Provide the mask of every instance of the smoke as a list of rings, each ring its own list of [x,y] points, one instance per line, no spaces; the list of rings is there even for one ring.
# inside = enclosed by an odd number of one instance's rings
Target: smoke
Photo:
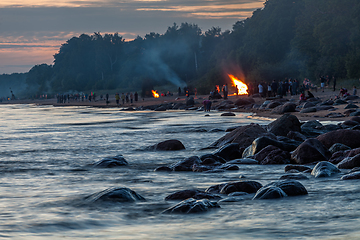
[[[145,52],[142,61],[142,66],[146,72],[149,76],[151,78],[158,82],[162,82],[164,80],[168,81],[174,85],[180,87],[184,87],[188,85],[181,79],[179,77],[165,62],[161,59],[159,50],[153,49],[152,49]]]
[[[19,74],[15,73],[17,74],[4,74],[0,76],[0,98],[4,98],[11,97],[11,91],[12,91],[16,98],[21,98],[24,94],[27,87],[26,82],[25,84],[26,75],[24,74]]]

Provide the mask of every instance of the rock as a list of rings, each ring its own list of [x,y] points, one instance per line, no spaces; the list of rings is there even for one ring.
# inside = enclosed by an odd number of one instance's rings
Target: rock
[[[352,117],[348,120],[353,121],[355,121],[359,123],[360,125],[360,117],[356,116]]]
[[[358,154],[360,153],[360,148],[356,148],[351,150],[341,151],[335,152],[329,160],[329,162],[334,163],[332,164],[337,164],[343,160],[345,158],[349,158],[353,157]]]
[[[295,149],[296,149],[297,145],[290,144],[281,142],[267,137],[260,137],[256,139],[252,142],[252,143],[243,153],[242,157],[244,158],[248,157],[253,156],[259,152],[264,148],[270,145],[274,146],[286,151],[291,151]]]
[[[303,109],[315,107],[315,104],[311,102],[306,102],[304,103],[300,106],[302,109]]]
[[[156,108],[155,107],[154,111],[166,111],[167,110],[165,106],[160,106]]]
[[[195,104],[194,98],[193,97],[189,97],[191,98],[188,98],[186,102],[186,106],[194,106]]]
[[[333,155],[336,152],[340,151],[344,151],[352,149],[351,148],[343,144],[339,143],[336,143],[332,145],[329,149],[329,150]]]
[[[236,116],[236,114],[232,112],[225,112],[227,113],[222,113],[221,116]]]
[[[340,99],[336,99],[338,100],[335,100],[333,105],[338,105],[347,104],[347,102],[343,100]]]
[[[200,155],[201,164],[205,165],[210,164],[216,163],[216,162],[221,164],[226,163],[226,160],[223,158],[217,155],[213,154],[206,154],[201,156]]]
[[[302,142],[306,140],[307,139],[306,136],[305,136],[302,134],[298,132],[294,131],[290,131],[287,135],[288,138],[293,139],[297,141],[301,141]]]
[[[293,196],[304,195],[308,194],[307,190],[306,189],[301,183],[296,180],[291,180],[287,179],[285,180],[281,180],[274,182],[272,182],[259,189],[254,198],[253,199],[258,199],[265,193],[266,193],[266,189],[268,189],[271,187],[279,188],[288,196]],[[277,191],[279,190],[273,189]],[[273,196],[276,196],[276,192],[275,195]],[[262,193],[264,193],[263,194],[259,194]],[[268,195],[271,196],[273,195]],[[256,197],[257,195],[257,198],[255,198]]]
[[[292,152],[291,157],[297,164],[305,164],[320,161],[326,161],[331,157],[331,153],[329,151],[319,140],[315,139],[307,139]]]
[[[285,166],[285,169],[284,169],[286,173],[292,170],[296,170],[300,172],[311,172],[312,168],[308,167],[309,166],[299,165],[289,165]]]
[[[173,169],[167,166],[159,166],[161,167],[157,167],[154,171],[156,172],[160,171],[169,172],[173,171]]]
[[[337,164],[337,167],[340,169],[351,169],[356,167],[360,167],[360,154],[358,154],[352,157],[347,157],[342,160],[342,161]]]
[[[276,107],[271,111],[271,113],[280,114],[291,112],[295,112],[296,110],[296,104],[294,103],[288,102],[283,105]]]
[[[224,100],[226,101],[223,101],[219,104],[216,106],[215,107],[216,110],[224,110],[234,108],[235,106],[233,102],[229,100]]]
[[[234,104],[237,106],[242,106],[251,104],[255,103],[255,100],[253,98],[249,97],[241,97],[237,99]]]
[[[356,111],[352,113],[351,112],[350,116],[360,116],[360,111]]]
[[[280,177],[280,180],[287,179],[302,180],[308,179],[308,177],[302,173],[287,173],[289,174],[285,174]]]
[[[236,143],[231,143],[223,146],[219,149],[212,153],[226,160],[227,161],[239,158],[241,158],[242,154],[242,153],[240,150],[240,144]]]
[[[285,114],[278,119],[268,125],[268,131],[278,136],[285,136],[291,131],[295,131],[300,132],[301,130],[300,125],[301,127],[301,125],[297,117],[293,115],[287,114]]]
[[[267,108],[272,109],[278,106],[282,105],[282,103],[277,101],[273,101],[269,103],[266,107]]]
[[[317,108],[315,107],[311,107],[303,109],[299,112],[302,113],[308,113],[317,112]]]
[[[122,155],[117,155],[119,156],[111,157],[107,157],[92,164],[93,167],[104,168],[111,168],[115,167],[124,166],[128,165],[128,163]]]
[[[242,158],[240,159],[235,159],[228,162],[230,164],[259,164],[257,160],[249,158]]]
[[[254,159],[258,161],[260,165],[275,164],[285,164],[290,163],[290,153],[282,150],[281,149],[271,145],[269,145],[261,150],[261,151],[254,155]]]
[[[179,140],[173,139],[171,140],[167,140],[159,143],[153,146],[155,150],[162,151],[170,151],[181,150],[185,149],[185,147]]]
[[[357,122],[357,121],[348,120],[344,121],[341,125],[352,126],[350,127],[355,126],[360,124]]]
[[[194,189],[192,190],[186,190],[178,191],[169,195],[166,197],[165,198],[166,201],[171,200],[184,200],[190,198],[197,199],[195,200],[206,199],[213,199],[217,200],[221,199],[221,197],[217,195],[209,193],[204,192],[199,190]]]
[[[253,199],[253,200],[258,199],[273,199],[287,197],[287,195],[281,188],[273,186],[268,186],[260,189],[255,195]]]
[[[201,165],[201,161],[199,157],[195,156],[191,156],[193,157],[186,158],[172,165],[171,168],[175,171],[193,171],[193,166],[194,164]]]
[[[123,187],[121,188],[110,188],[97,193],[95,193],[89,196],[85,197],[85,200],[88,202],[109,201],[112,202],[128,202],[143,201],[146,199],[134,191],[128,188]]]
[[[360,171],[356,172],[355,172],[347,174],[341,177],[341,180],[349,180],[356,179],[360,179]]]
[[[351,148],[356,148],[360,146],[360,131],[358,130],[339,129],[339,130],[329,132],[321,135],[316,138],[326,147],[329,148],[334,144],[337,143],[341,143],[350,147]]]
[[[330,176],[340,172],[340,170],[333,164],[329,162],[325,161],[321,162],[319,162],[313,169],[311,173],[315,178],[324,177],[330,177]]]
[[[349,109],[356,108],[360,108],[356,105],[351,103],[347,105],[344,109]]]
[[[335,102],[331,100],[327,100],[323,102],[319,105],[323,105],[321,106],[326,105],[333,105],[334,103]]]
[[[335,108],[331,106],[316,106],[317,111],[332,110],[336,109]]]
[[[191,198],[189,198],[177,204],[176,205],[165,210],[161,213],[187,213],[185,214],[194,213],[199,213],[208,211],[215,208],[220,208],[220,207],[216,202],[212,202],[207,199],[198,200]]]
[[[260,125],[256,124],[252,124],[248,125],[239,127],[232,131],[227,134],[210,145],[210,147],[213,147],[218,148],[230,143],[238,143],[240,148],[241,147],[248,147],[253,141],[254,140],[260,136],[266,134],[266,130],[263,129]]]
[[[330,113],[326,115],[325,116],[325,117],[332,118],[341,118],[346,116],[340,113]]]
[[[221,184],[212,186],[208,188],[205,192],[212,193],[231,194],[229,193],[238,192],[255,193],[256,191],[262,187],[263,186],[259,182],[247,180],[241,180],[243,181],[238,181]]]
[[[344,97],[343,96],[342,100],[346,101],[359,99],[359,96],[355,95],[349,95]]]

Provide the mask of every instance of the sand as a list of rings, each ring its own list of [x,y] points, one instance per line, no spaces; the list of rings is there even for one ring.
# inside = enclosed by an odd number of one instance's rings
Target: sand
[[[131,107],[136,108],[142,106],[156,105],[173,102],[173,103],[180,102],[186,103],[186,97],[174,95],[175,96],[169,96],[157,98],[140,98],[140,101],[117,106],[114,95],[109,98],[110,103],[107,105],[105,100],[99,100],[90,102],[88,101],[71,101],[68,103],[57,103],[55,99],[15,100],[7,101],[0,103],[1,104],[29,104],[42,105],[65,106],[87,106],[92,107],[115,108],[124,108]],[[339,113],[344,114],[346,104],[335,106],[337,110],[331,111],[326,110],[313,113],[302,113],[298,112],[290,113],[296,116],[302,121],[312,120],[329,121],[345,121],[351,117],[333,118],[324,117],[330,113]],[[269,110],[245,109],[230,110],[236,112],[251,112],[253,113],[252,117],[259,117],[272,118],[276,119],[282,115],[274,114]],[[312,94],[324,101],[335,97],[338,93],[326,88],[324,92],[319,91]],[[195,96],[196,106],[202,106],[202,101],[209,97],[206,95]],[[261,104],[267,99],[263,98],[254,98],[256,104]],[[287,96],[286,99],[295,99],[297,104],[299,98],[299,94],[294,96]],[[229,96],[229,100],[235,102],[237,98],[236,96]],[[213,106],[220,103],[223,99],[221,99],[213,103]]]

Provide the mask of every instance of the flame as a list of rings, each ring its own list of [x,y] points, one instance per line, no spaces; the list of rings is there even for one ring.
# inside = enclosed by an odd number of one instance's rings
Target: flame
[[[248,89],[247,85],[240,80],[235,77],[232,75],[228,74],[228,75],[232,81],[233,85],[233,86],[237,86],[238,90],[238,95],[247,95],[248,93]]]
[[[156,91],[152,90],[153,97],[155,98],[159,98],[159,95],[156,90],[154,90]]]

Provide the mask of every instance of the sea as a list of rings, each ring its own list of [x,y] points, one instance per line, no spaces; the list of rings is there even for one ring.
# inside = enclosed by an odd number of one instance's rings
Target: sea
[[[198,214],[162,214],[164,210],[178,203],[177,201],[165,201],[165,197],[174,192],[187,189],[204,190],[213,185],[244,179],[257,181],[264,185],[277,180],[284,174],[284,165],[239,165],[240,170],[213,173],[177,172],[155,172],[154,168],[171,164],[189,156],[200,156],[215,150],[202,150],[224,135],[227,128],[249,124],[253,122],[263,125],[268,124],[273,119],[255,118],[249,113],[236,113],[236,117],[222,117],[220,112],[211,112],[206,117],[204,112],[192,111],[168,111],[164,112],[144,111],[125,112],[116,108],[66,107],[20,105],[0,105],[0,239],[7,239],[360,239],[360,180],[341,181],[340,177],[344,172],[333,177],[316,179],[309,175],[309,180],[301,180],[309,195],[270,200],[252,200],[252,194],[246,195],[234,202],[219,202],[221,208]],[[112,187],[128,187],[147,199],[134,203],[87,203],[85,197]],[[95,168],[90,165],[103,158],[123,154],[129,165],[115,168]],[[170,139],[180,140],[187,149],[179,151],[159,151],[149,150],[149,146]]]

